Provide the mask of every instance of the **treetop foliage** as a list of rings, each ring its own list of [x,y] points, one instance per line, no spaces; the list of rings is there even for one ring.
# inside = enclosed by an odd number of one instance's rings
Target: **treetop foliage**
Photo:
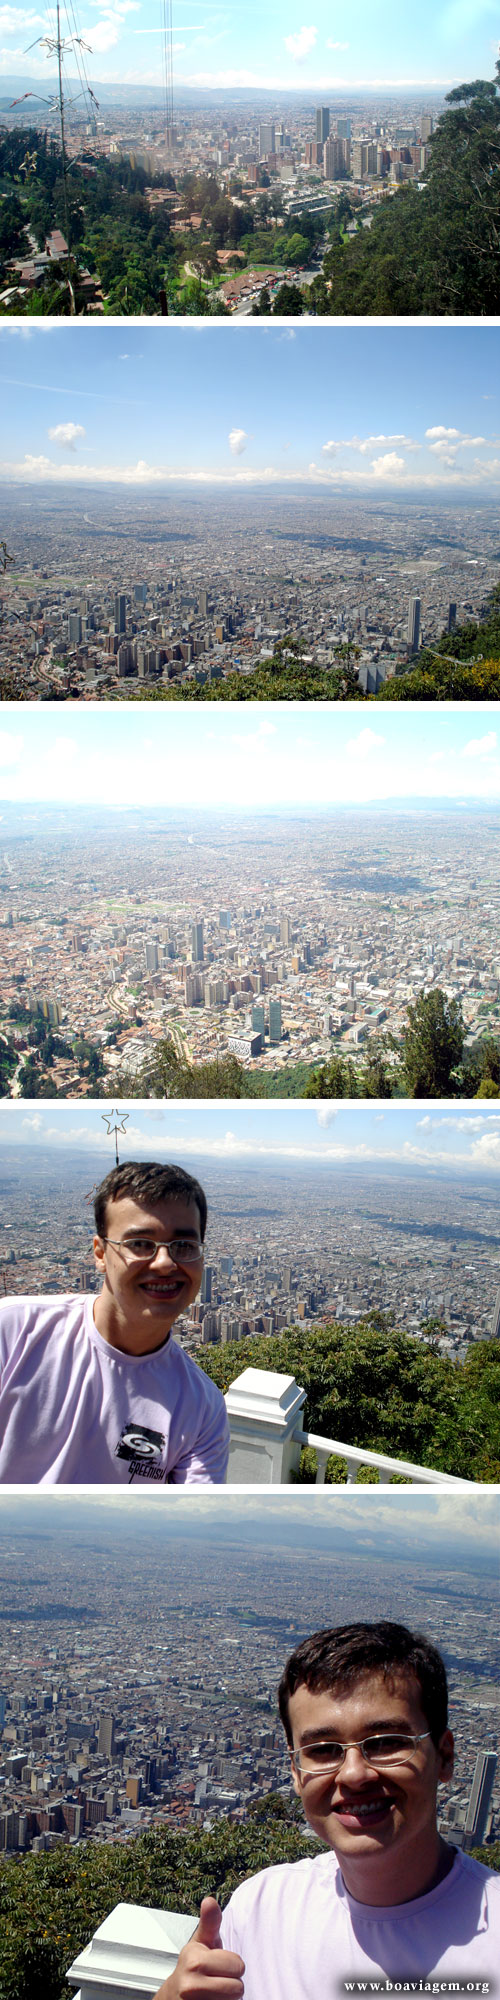
[[[375,1312],[348,1329],[336,1322],[305,1330],[297,1325],[276,1336],[256,1336],[196,1352],[199,1365],[224,1392],[247,1365],[293,1376],[306,1392],[304,1427],[312,1432],[470,1480],[495,1483],[500,1475],[500,1342],[473,1342],[463,1364],[435,1351],[434,1341],[420,1340],[393,1326],[391,1314]],[[345,1476],[338,1457],[327,1465],[327,1480],[336,1483]]]
[[[125,1845],[92,1843],[72,1848],[64,1844],[49,1852],[0,1862],[0,1992],[3,2000],[69,2000],[65,1971],[118,1901],[197,1914],[202,1897],[212,1893],[225,1905],[236,1886],[257,1870],[277,1862],[292,1861],[312,1851],[292,1802],[289,1807],[279,1795],[270,1794],[250,1809],[244,1824],[234,1824],[223,1818],[208,1831],[175,1832],[159,1826]]]

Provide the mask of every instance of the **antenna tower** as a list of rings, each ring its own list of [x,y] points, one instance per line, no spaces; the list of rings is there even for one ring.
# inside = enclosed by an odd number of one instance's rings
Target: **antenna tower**
[[[76,96],[67,100],[71,106],[81,97],[86,105],[88,114],[95,123],[95,111],[98,107],[97,101],[88,81],[85,64],[85,52],[92,52],[79,33],[75,13],[74,0],[62,0],[70,33],[65,36],[61,34],[61,0],[56,0],[55,16],[56,32],[51,31],[45,36],[37,38],[25,53],[37,46],[44,48],[49,59],[55,55],[57,63],[58,86],[56,98],[47,100],[52,110],[57,105],[59,116],[62,162],[63,198],[67,255],[67,278],[71,315],[77,313],[71,271],[71,252],[68,192],[68,160],[65,129],[65,102],[63,88],[63,64],[67,55],[71,53],[75,57],[79,86]],[[23,98],[14,101],[13,107],[35,93],[25,92]]]
[[[172,0],[161,0],[162,8],[162,41],[163,63],[163,81],[165,112],[165,121],[167,134],[172,132],[173,124],[173,63],[172,40],[173,29],[172,24]]]

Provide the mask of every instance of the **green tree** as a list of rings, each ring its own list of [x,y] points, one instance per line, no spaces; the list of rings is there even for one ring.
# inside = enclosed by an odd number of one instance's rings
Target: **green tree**
[[[306,296],[299,287],[292,283],[284,282],[278,290],[272,310],[273,316],[302,316],[306,308]]]
[[[152,1829],[125,1846],[91,1844],[73,1849],[65,1845],[50,1853],[4,1860],[0,1872],[0,1990],[3,2000],[68,2000],[67,1969],[118,1901],[197,1914],[203,1894],[215,1894],[224,1906],[235,1888],[257,1869],[284,1861],[294,1861],[311,1850],[294,1804],[272,1794],[258,1802],[241,1825],[223,1819],[214,1823],[209,1831]]]
[[[306,1331],[296,1326],[276,1336],[256,1337],[198,1352],[195,1359],[224,1392],[247,1365],[293,1376],[306,1393],[304,1427],[318,1434],[468,1479],[496,1483],[500,1473],[500,1342],[474,1342],[463,1365],[433,1350],[432,1346],[391,1325],[389,1316],[379,1315],[375,1324],[368,1318],[347,1329],[336,1322]],[[339,1481],[338,1453],[336,1466],[328,1468],[328,1477]]]
[[[309,1099],[356,1098],[360,1095],[358,1078],[353,1063],[338,1054],[334,1054],[311,1076],[305,1088],[304,1096]]]
[[[117,1087],[122,1097],[148,1098],[240,1098],[248,1095],[246,1072],[233,1054],[226,1052],[211,1060],[191,1065],[180,1056],[171,1037],[167,1037],[156,1045],[155,1050],[131,1077],[124,1070],[118,1078],[114,1072],[112,1092],[110,1082],[103,1094],[116,1094]]]
[[[421,991],[413,1005],[409,1005],[407,1024],[402,1035],[402,1072],[409,1097],[436,1098],[456,1095],[454,1073],[461,1061],[464,1047],[465,1030],[460,1003],[455,1000],[448,1000],[442,990],[437,988],[429,992]]]

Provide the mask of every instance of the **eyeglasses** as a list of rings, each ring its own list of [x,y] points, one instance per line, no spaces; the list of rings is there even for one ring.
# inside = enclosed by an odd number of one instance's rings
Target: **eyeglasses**
[[[293,1760],[298,1774],[303,1778],[336,1771],[342,1767],[347,1751],[352,1748],[359,1749],[365,1762],[379,1767],[393,1762],[404,1761],[411,1757],[420,1743],[431,1735],[429,1731],[417,1736],[400,1734],[377,1734],[365,1739],[344,1744],[334,1741],[312,1743],[293,1752]]]
[[[153,1263],[161,1249],[168,1250],[170,1259],[176,1264],[187,1265],[198,1263],[203,1258],[203,1246],[198,1239],[180,1237],[169,1241],[165,1239],[158,1241],[149,1237],[138,1235],[123,1239],[112,1239],[106,1236],[101,1239],[120,1249],[124,1255],[127,1263],[142,1262]]]

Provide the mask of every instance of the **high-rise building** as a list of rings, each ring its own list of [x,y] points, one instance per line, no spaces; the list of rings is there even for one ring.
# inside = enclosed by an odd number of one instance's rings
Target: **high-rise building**
[[[259,1004],[254,1004],[252,1008],[252,1015],[251,1019],[252,1031],[261,1035],[262,1048],[264,1047],[265,1035],[265,1013],[264,1006]]]
[[[1,1692],[0,1695],[0,1732],[3,1731],[5,1722],[6,1706],[7,1697],[5,1693]]]
[[[206,588],[202,588],[199,593],[198,606],[200,616],[206,618],[208,613],[208,593]]]
[[[275,127],[274,123],[264,123],[259,125],[259,159],[263,159],[270,154],[274,154],[275,150]]]
[[[68,623],[68,637],[70,645],[76,645],[80,644],[82,637],[82,619],[80,613],[76,612],[70,612]]]
[[[275,1045],[281,1041],[282,1029],[281,1001],[277,1000],[270,1000],[269,1005],[269,1041],[271,1045]]]
[[[147,596],[147,588],[146,584],[141,582],[134,585],[134,599],[136,603],[145,604]]]
[[[409,601],[408,612],[407,643],[410,656],[417,653],[419,648],[420,632],[420,623],[421,601],[419,597],[410,597]]]
[[[334,180],[343,175],[344,171],[350,164],[350,141],[346,138],[334,135],[324,144],[323,171],[325,180]]]
[[[151,940],[145,944],[145,954],[146,968],[154,973],[158,970],[158,946],[155,940]]]
[[[420,134],[421,138],[424,143],[429,139],[434,129],[434,124],[433,117],[429,114],[422,114],[420,122]]]
[[[478,1751],[472,1784],[467,1807],[464,1835],[464,1846],[481,1846],[487,1832],[492,1796],[497,1764],[497,1751]]]
[[[204,956],[204,945],[203,922],[199,922],[192,925],[191,938],[191,946],[193,963],[199,963],[203,962]]]
[[[200,1295],[201,1303],[210,1305],[212,1296],[212,1285],[213,1271],[212,1267],[205,1265],[203,1272],[202,1278]]]
[[[289,946],[291,939],[291,932],[292,930],[291,921],[287,915],[280,920],[280,941]]]
[[[457,608],[456,602],[450,602],[448,609],[448,615],[447,628],[449,632],[455,629]]]
[[[496,1295],[490,1329],[490,1338],[496,1339],[500,1338],[500,1288],[498,1288]]]
[[[336,128],[338,137],[346,139],[350,141],[352,128],[352,118],[343,116],[336,119]]]
[[[115,631],[120,634],[125,633],[126,629],[126,598],[124,594],[115,594],[114,603],[114,615]]]
[[[231,928],[231,912],[227,910],[219,910],[219,929],[227,931]]]
[[[98,1752],[109,1760],[113,1759],[115,1747],[115,1716],[110,1713],[100,1714],[99,1720],[98,1739]]]
[[[323,143],[328,139],[330,130],[330,111],[328,107],[320,107],[316,109],[316,142]]]

